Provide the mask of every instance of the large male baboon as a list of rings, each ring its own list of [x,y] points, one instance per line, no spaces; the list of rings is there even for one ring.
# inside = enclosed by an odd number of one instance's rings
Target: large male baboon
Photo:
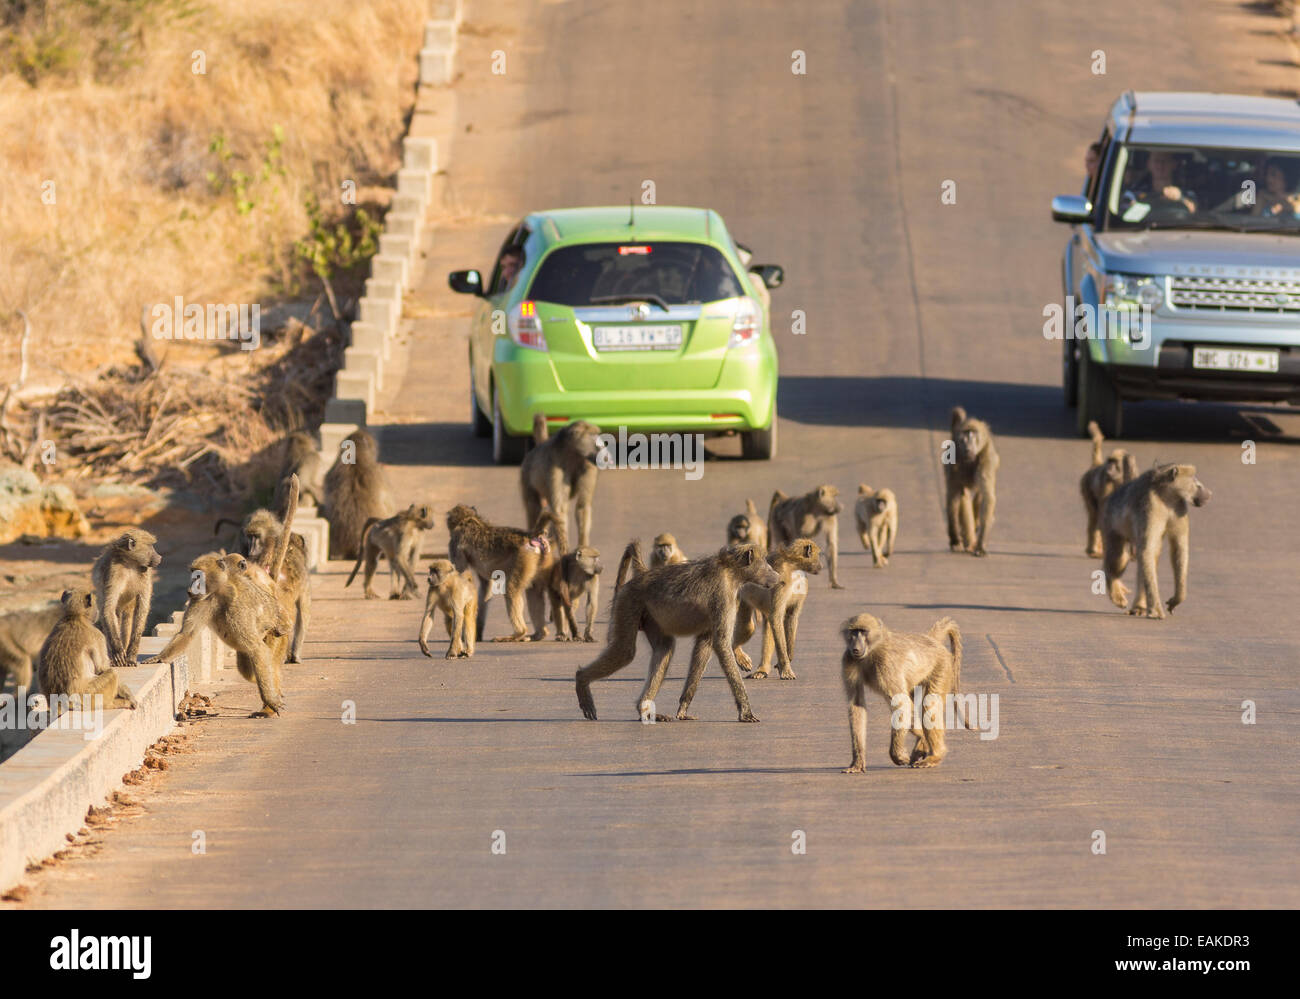
[[[825,534],[830,583],[831,588],[844,588],[838,579],[838,514],[843,510],[837,486],[825,484],[799,497],[789,498],[780,489],[773,493],[769,508],[768,543],[771,550],[776,550],[800,539],[813,539],[821,531]]]
[[[580,419],[564,426],[553,436],[547,437],[544,416],[539,423],[535,417],[535,445],[521,463],[520,486],[528,523],[535,524],[545,503],[556,517],[555,531],[561,555],[569,550],[568,524],[570,503],[573,502],[578,531],[578,546],[590,546],[592,506],[597,477],[596,455],[600,452],[600,427]]]
[[[1087,513],[1086,552],[1090,557],[1101,557],[1103,552],[1100,525],[1100,513],[1105,500],[1120,486],[1136,478],[1138,474],[1136,458],[1124,449],[1113,449],[1108,458],[1103,458],[1102,450],[1104,438],[1096,422],[1089,421],[1088,430],[1092,441],[1091,464],[1080,480],[1080,488]]]
[[[394,513],[394,505],[386,474],[379,462],[377,441],[368,431],[358,429],[343,440],[340,452],[325,478],[325,516],[330,524],[330,558],[356,559],[361,547],[361,534],[367,520],[371,518],[385,519]]]
[[[677,637],[694,637],[693,664],[702,655],[706,662],[710,645],[723,668],[737,706],[740,722],[755,722],[733,651],[739,589],[745,582],[772,587],[781,581],[755,544],[723,549],[711,556],[652,569],[645,568],[636,542],[636,575],[624,584],[613,601],[607,646],[596,660],[576,672],[575,683],[579,705],[586,719],[597,719],[590,683],[613,674],[635,659],[637,634],[643,630],[652,648],[646,682],[637,703],[638,717],[669,720],[654,710],[654,699],[664,679]],[[685,706],[679,706],[678,718],[686,719]]]
[[[988,425],[983,421],[968,417],[964,409],[958,405],[951,412],[952,449],[950,453],[946,443],[943,457],[949,541],[952,552],[968,551],[979,557],[987,554],[986,542],[993,523],[996,503],[996,476],[1000,460]]]
[[[155,569],[161,564],[161,558],[155,550],[156,538],[148,532],[137,528],[129,528],[103,549],[92,568],[92,578],[100,613],[100,626],[106,636],[111,664],[118,667],[132,667],[136,665],[139,644],[150,609]]]

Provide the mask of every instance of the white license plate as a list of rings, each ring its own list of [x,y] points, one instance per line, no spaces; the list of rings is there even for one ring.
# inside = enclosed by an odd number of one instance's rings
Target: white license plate
[[[1275,351],[1244,350],[1206,347],[1194,347],[1193,368],[1249,372],[1276,373],[1279,369],[1279,353]]]
[[[682,341],[682,327],[678,325],[643,325],[639,326],[607,326],[593,328],[593,342],[596,349],[603,351],[656,350],[674,350],[680,348]]]

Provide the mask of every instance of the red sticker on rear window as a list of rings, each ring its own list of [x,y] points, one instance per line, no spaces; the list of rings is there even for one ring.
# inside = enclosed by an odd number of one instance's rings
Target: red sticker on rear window
[[[649,255],[652,251],[652,247],[647,245],[640,246],[619,246],[618,251],[620,255]]]

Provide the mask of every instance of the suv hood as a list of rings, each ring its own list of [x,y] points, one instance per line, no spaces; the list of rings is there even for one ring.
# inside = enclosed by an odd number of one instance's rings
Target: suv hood
[[[1225,277],[1272,277],[1300,279],[1300,234],[1281,235],[1198,230],[1158,230],[1148,231],[1095,233],[1094,239],[1106,271],[1139,274],[1211,273]]]

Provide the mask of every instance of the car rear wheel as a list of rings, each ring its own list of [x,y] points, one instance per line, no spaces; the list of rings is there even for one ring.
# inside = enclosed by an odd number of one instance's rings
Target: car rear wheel
[[[494,462],[499,465],[516,465],[523,461],[526,449],[527,438],[515,437],[509,434],[501,412],[498,393],[495,384],[492,391],[493,407],[492,434]]]
[[[742,432],[741,436],[742,450],[742,457],[749,460],[770,460],[775,458],[777,450],[777,416],[774,406],[771,423],[768,428],[764,429]]]
[[[1088,423],[1095,420],[1104,436],[1113,439],[1118,439],[1122,432],[1122,400],[1105,367],[1093,361],[1087,348],[1083,347],[1079,350],[1078,369],[1078,407],[1076,413],[1076,428],[1081,436],[1088,436]]]
[[[471,409],[471,420],[472,432],[476,438],[484,439],[492,435],[493,429],[493,423],[483,413],[478,403],[473,385],[472,374],[469,392],[469,398]]]

